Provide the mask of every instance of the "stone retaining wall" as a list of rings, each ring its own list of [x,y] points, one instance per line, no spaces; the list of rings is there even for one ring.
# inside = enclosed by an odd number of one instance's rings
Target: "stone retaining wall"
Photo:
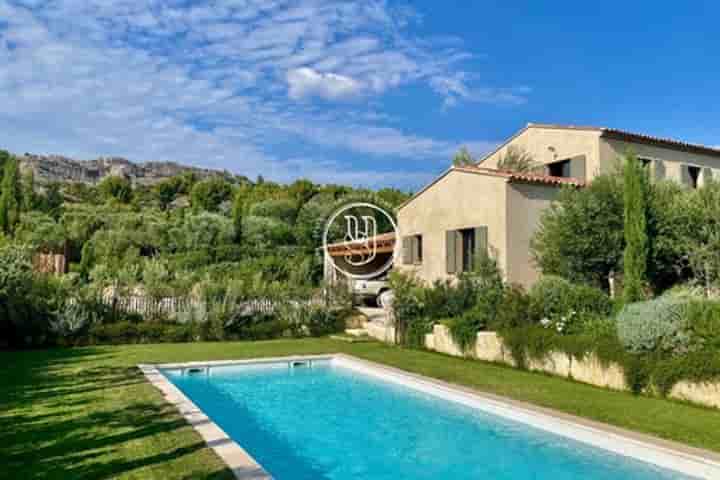
[[[622,366],[615,364],[603,365],[595,355],[588,355],[583,360],[578,360],[563,352],[551,352],[542,360],[528,359],[528,370],[540,371],[594,385],[617,390],[628,390]],[[433,332],[425,336],[425,348],[454,356],[468,357],[516,366],[508,348],[495,332],[478,332],[474,351],[464,354],[452,338],[447,326],[436,324],[433,328]],[[698,404],[720,408],[720,383],[693,383],[682,380],[674,386],[668,396],[672,398],[689,401]]]
[[[366,322],[364,326],[369,336],[385,343],[395,344],[395,327],[378,322]]]

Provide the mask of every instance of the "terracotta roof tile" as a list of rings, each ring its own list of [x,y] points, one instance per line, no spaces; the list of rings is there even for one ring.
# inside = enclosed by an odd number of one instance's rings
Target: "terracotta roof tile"
[[[570,186],[583,187],[585,182],[572,178],[561,177],[539,174],[522,173],[516,172],[506,171],[474,166],[467,167],[453,167],[456,170],[466,171],[472,173],[479,173],[492,176],[496,176],[505,178],[512,182],[533,183],[557,186],[568,185]]]

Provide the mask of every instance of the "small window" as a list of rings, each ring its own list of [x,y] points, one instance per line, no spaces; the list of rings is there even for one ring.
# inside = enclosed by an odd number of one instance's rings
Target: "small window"
[[[403,246],[402,244],[403,256],[403,264],[410,265],[414,265],[421,264],[423,256],[422,235],[418,234],[417,235],[407,236],[402,238]]]
[[[570,177],[570,168],[571,164],[570,160],[564,160],[562,161],[555,162],[547,165],[549,176],[562,177],[566,178]]]
[[[422,264],[423,258],[423,250],[422,235],[414,235],[412,242],[413,254],[412,258],[413,264]]]
[[[476,249],[475,250],[476,241],[474,229],[464,229],[459,231],[462,237],[462,271],[466,272],[474,270],[473,269],[474,258]]]
[[[640,157],[639,160],[644,168],[649,169],[652,163],[652,160],[647,158]]]
[[[688,171],[689,183],[692,189],[698,189],[700,172],[701,171],[700,167],[688,165]]]

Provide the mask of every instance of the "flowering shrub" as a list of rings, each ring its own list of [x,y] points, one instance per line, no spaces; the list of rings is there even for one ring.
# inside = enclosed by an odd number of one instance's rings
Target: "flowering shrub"
[[[552,319],[545,317],[540,320],[540,323],[543,327],[551,329],[560,334],[568,333],[576,322],[578,317],[576,311],[572,310],[566,314]]]

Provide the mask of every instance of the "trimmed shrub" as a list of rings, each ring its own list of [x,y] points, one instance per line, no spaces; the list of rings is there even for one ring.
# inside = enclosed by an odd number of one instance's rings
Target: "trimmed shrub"
[[[532,317],[552,319],[568,315],[573,311],[581,317],[588,315],[607,315],[611,313],[613,308],[613,302],[602,290],[585,285],[574,284],[562,278],[554,276],[544,276],[532,288],[530,292],[530,308]]]
[[[686,316],[687,302],[662,298],[653,300],[626,305],[619,314],[617,318],[618,336],[622,345],[631,353],[640,354],[655,353],[677,355],[687,353],[690,349],[691,343]]]
[[[695,300],[688,303],[686,312],[686,316],[692,340],[692,344],[702,349],[720,351],[720,301],[710,301],[706,300],[702,301]]]
[[[497,331],[512,328],[534,324],[538,320],[533,314],[530,307],[531,301],[530,297],[520,285],[511,285],[503,291],[503,296],[494,318],[487,325],[488,329]]]

